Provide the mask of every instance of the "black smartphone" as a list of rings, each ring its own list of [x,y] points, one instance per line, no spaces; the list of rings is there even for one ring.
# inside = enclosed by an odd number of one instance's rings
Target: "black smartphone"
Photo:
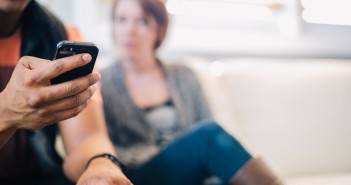
[[[85,65],[80,67],[64,73],[50,80],[52,84],[56,84],[64,82],[78,78],[89,74],[92,73],[98,54],[99,50],[95,44],[91,42],[80,42],[66,41],[62,41],[57,44],[57,46],[56,51],[54,55],[53,60],[76,55],[77,54],[85,53],[89,53],[92,57],[92,61],[89,63]]]

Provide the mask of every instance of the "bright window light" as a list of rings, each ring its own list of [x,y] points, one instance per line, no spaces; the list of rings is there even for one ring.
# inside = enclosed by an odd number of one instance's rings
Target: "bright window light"
[[[263,0],[259,1],[252,1],[248,0],[244,1],[234,0],[168,0],[166,6],[169,13],[176,15],[185,15],[207,17],[222,17],[240,19],[251,20],[270,21],[273,17],[270,7],[267,3],[272,1],[267,1]]]
[[[302,14],[303,18],[306,22],[313,23],[321,24],[342,25],[351,25],[351,10],[350,12],[351,1],[349,0],[301,0],[302,4],[304,8],[304,10]]]

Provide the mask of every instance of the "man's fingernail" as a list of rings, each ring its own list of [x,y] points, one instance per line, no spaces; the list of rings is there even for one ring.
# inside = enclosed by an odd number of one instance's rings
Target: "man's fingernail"
[[[94,73],[95,77],[94,75],[94,78],[97,83],[101,78],[101,75],[98,73]]]
[[[92,58],[90,54],[84,54],[82,57],[82,59],[86,62],[90,62]]]

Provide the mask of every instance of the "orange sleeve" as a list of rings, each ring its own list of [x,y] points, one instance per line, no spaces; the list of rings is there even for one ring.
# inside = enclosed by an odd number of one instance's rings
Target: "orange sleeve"
[[[76,27],[72,26],[66,26],[66,32],[68,39],[68,40],[73,41],[82,41],[84,40],[82,36]]]
[[[66,26],[66,33],[69,41],[84,41],[83,37],[82,36],[77,28],[73,26]],[[101,86],[102,85],[98,84],[98,89],[94,94],[91,99],[94,103],[95,102],[99,104],[102,104],[103,102],[102,96],[101,93]],[[97,72],[98,70],[98,69],[95,64],[94,71]]]

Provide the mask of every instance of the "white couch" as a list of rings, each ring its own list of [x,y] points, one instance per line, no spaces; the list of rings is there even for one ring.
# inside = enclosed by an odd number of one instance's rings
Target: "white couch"
[[[274,170],[284,177],[288,185],[351,185],[351,61],[322,59],[270,59],[246,58],[228,59],[213,63],[205,60],[190,58],[184,64],[189,66],[197,73],[217,119],[228,131],[238,137],[253,154],[262,156]]]
[[[351,185],[351,61],[338,60],[304,59],[264,59],[250,58],[228,59],[213,63],[207,60],[195,58],[187,58],[183,64],[191,67],[198,76],[207,96],[216,118],[224,128],[237,137],[254,155],[262,156],[275,171],[285,178],[288,185]],[[59,151],[64,155],[62,143],[58,142]]]

